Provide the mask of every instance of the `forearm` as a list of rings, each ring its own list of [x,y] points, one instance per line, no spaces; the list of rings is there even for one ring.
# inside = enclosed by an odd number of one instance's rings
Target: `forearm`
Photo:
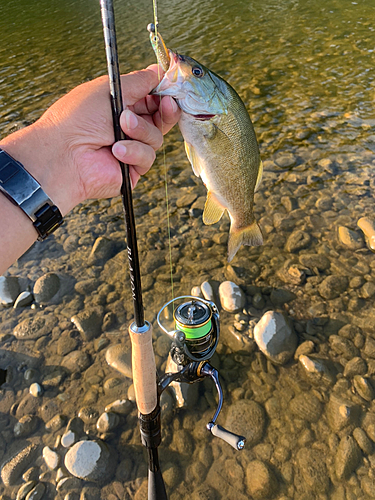
[[[60,161],[59,158],[53,158],[53,134],[44,130],[42,125],[37,122],[33,125],[11,135],[0,142],[0,147],[23,165],[28,172],[39,182],[47,195],[64,215],[71,209],[64,189],[59,186],[59,179],[53,178],[53,172],[56,172],[56,162]],[[0,233],[1,237],[0,254],[0,276],[37,240],[38,234],[29,217],[17,206],[0,193]]]

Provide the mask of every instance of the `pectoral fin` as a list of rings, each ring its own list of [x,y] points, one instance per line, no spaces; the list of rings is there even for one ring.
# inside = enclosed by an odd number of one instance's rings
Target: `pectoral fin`
[[[263,237],[260,228],[255,220],[250,226],[243,228],[239,229],[231,228],[229,236],[228,245],[228,262],[230,262],[234,257],[241,245],[258,246],[263,244]]]
[[[212,192],[208,191],[204,210],[203,215],[203,220],[204,224],[209,225],[213,224],[219,221],[223,214],[225,209],[220,205],[215,196]]]
[[[185,141],[184,144],[185,144],[185,148],[186,154],[192,167],[194,173],[198,178],[199,176],[200,178],[202,169],[200,159],[198,155],[197,155],[193,146]]]
[[[255,187],[254,192],[257,192],[261,183],[263,172],[263,164],[261,160],[260,163],[258,171],[258,174]]]

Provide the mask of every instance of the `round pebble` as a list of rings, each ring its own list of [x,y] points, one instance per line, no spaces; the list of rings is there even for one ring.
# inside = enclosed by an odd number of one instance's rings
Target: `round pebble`
[[[31,383],[29,390],[30,394],[35,397],[39,397],[43,394],[43,390],[41,386],[37,383],[36,382],[32,384]]]

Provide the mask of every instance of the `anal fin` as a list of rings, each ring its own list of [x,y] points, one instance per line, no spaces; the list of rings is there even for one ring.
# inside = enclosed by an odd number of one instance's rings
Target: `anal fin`
[[[220,205],[215,196],[212,192],[208,191],[204,210],[203,215],[203,220],[204,224],[209,225],[213,224],[219,221],[223,214],[225,209]]]

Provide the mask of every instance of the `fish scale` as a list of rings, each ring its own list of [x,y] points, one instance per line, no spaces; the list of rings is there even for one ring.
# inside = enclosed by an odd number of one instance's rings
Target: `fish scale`
[[[152,46],[159,59],[162,55],[166,72],[162,80],[152,93],[163,96],[168,95],[174,98],[182,111],[179,126],[185,141],[186,152],[195,174],[203,180],[208,192],[203,218],[204,224],[212,224],[218,222],[226,209],[230,217],[231,225],[228,243],[228,261],[232,260],[241,245],[257,246],[263,244],[263,236],[253,214],[254,193],[259,186],[262,174],[262,164],[255,132],[251,120],[244,104],[236,92],[227,82],[204,66],[188,56],[177,54],[167,49],[159,32],[156,35],[150,31]],[[169,59],[169,68],[165,63]]]

